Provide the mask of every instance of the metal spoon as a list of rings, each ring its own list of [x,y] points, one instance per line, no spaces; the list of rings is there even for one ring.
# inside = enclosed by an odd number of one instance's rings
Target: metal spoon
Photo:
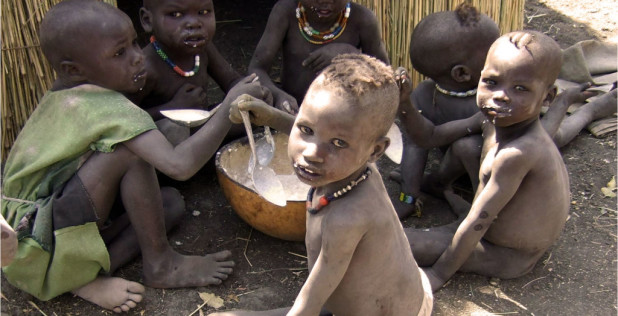
[[[259,195],[275,205],[284,206],[287,204],[287,200],[284,188],[273,169],[267,166],[260,164],[256,165],[256,161],[253,157],[257,157],[254,139],[248,112],[244,111],[240,111],[241,116],[247,133],[252,153],[252,157],[250,156],[248,170],[250,174],[255,188]]]
[[[269,127],[265,125],[264,130],[264,136],[256,141],[256,150],[258,161],[258,163],[264,166],[268,166],[273,158],[275,149],[275,143]]]

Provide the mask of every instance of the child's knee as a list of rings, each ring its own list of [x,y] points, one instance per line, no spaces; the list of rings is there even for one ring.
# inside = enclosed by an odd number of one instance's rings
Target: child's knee
[[[451,148],[454,155],[463,159],[471,159],[476,157],[478,159],[480,156],[482,148],[482,141],[480,141],[475,137],[463,137],[452,143]]]

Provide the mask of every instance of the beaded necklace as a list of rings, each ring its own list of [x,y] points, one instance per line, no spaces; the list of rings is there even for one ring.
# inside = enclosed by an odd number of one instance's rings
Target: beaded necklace
[[[150,41],[155,49],[156,53],[178,74],[184,77],[190,77],[194,75],[198,72],[200,65],[200,59],[199,54],[195,54],[195,61],[194,66],[192,70],[187,72],[184,71],[173,62],[169,58],[157,43],[154,35],[150,36]]]
[[[313,197],[316,187],[311,187],[308,194],[306,203],[306,207],[307,211],[311,214],[317,214],[323,207],[327,206],[330,202],[339,198],[345,194],[350,191],[360,183],[369,177],[371,170],[368,166],[364,173],[355,180],[352,180],[350,183],[334,193],[329,195],[324,195],[319,198],[318,206],[315,208],[312,207],[312,203]]]
[[[435,84],[435,86],[436,90],[443,94],[455,97],[462,98],[463,98],[475,95],[477,91],[477,88],[473,89],[463,92],[450,91],[445,89],[441,87],[437,84]]]
[[[351,4],[348,2],[344,10],[339,15],[338,21],[327,31],[320,32],[312,28],[309,24],[306,17],[305,9],[299,1],[296,11],[296,15],[300,32],[305,39],[311,43],[319,45],[328,43],[339,37],[343,32],[346,26],[350,13]]]

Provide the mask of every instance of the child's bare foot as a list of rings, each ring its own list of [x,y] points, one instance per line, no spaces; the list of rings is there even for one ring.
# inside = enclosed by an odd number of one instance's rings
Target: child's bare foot
[[[450,190],[447,190],[443,192],[445,198],[451,207],[452,210],[458,218],[462,218],[466,216],[470,210],[471,204],[461,197]]]
[[[585,106],[590,106],[593,110],[593,119],[596,120],[609,116],[617,112],[617,93],[618,89],[614,89],[604,94],[596,99],[592,101]]]
[[[18,244],[16,232],[12,228],[6,221],[3,217],[0,216],[1,236],[1,246],[0,244],[1,254],[0,260],[2,268],[9,265],[13,260],[17,252]]]
[[[192,287],[221,284],[233,270],[234,262],[228,259],[231,255],[230,251],[226,250],[204,256],[185,256],[173,251],[165,255],[161,256],[161,260],[157,262],[148,262],[144,259],[144,284],[157,288],[167,288]]]
[[[106,309],[111,310],[117,313],[126,312],[135,307],[142,299],[142,295],[146,289],[141,284],[116,277],[98,277],[98,278],[78,289],[71,292],[82,298]]]
[[[421,217],[423,204],[422,200],[419,196],[415,198],[414,203],[406,203],[402,201],[393,201],[393,205],[399,219],[402,220],[412,215],[417,217]]]

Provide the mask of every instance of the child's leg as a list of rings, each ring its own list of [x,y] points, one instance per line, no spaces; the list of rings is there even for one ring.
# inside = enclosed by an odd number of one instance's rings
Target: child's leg
[[[566,115],[568,109],[571,104],[584,102],[588,98],[595,94],[586,90],[591,86],[590,83],[585,83],[576,87],[570,88],[557,95],[553,102],[551,104],[546,112],[541,119],[542,124],[544,128],[551,137],[555,135]]]
[[[553,140],[559,148],[565,145],[578,135],[580,131],[593,121],[609,116],[616,112],[617,102],[617,94],[618,88],[611,91],[590,102],[585,104],[572,114],[563,120],[557,132],[553,136]]]
[[[221,312],[208,314],[208,316],[285,316],[291,308],[287,307],[273,310],[261,311],[237,311]]]
[[[130,222],[127,214],[122,206],[122,215],[116,218],[110,226],[101,231],[103,239],[108,247],[108,251],[110,255],[110,275],[120,267],[126,264],[138,256],[140,252],[137,236],[134,229],[130,226]],[[162,187],[161,192],[163,203],[166,229],[168,233],[173,228],[178,225],[185,211],[185,205],[184,200],[179,191],[171,187]]]
[[[478,186],[479,180],[480,158],[482,147],[483,139],[481,135],[473,135],[459,139],[452,144],[444,155],[437,173],[428,176],[423,183],[422,189],[426,192],[438,197],[442,197],[445,190],[450,190],[453,183],[460,177],[467,173],[471,181],[473,192]]]
[[[403,146],[404,145],[400,171],[399,176],[393,172],[390,177],[400,181],[401,192],[416,199],[420,199],[420,188],[427,159],[428,151],[416,146],[404,138]],[[401,219],[408,217],[410,215],[415,213],[420,203],[405,203],[401,201],[394,201],[394,206],[398,216]]]
[[[8,266],[13,260],[17,251],[18,246],[17,235],[16,233],[8,223],[3,216],[0,216],[1,240],[0,248],[1,252],[0,262],[2,267]]]
[[[78,173],[96,208],[100,225],[108,218],[115,196],[120,190],[123,203],[138,240],[143,257],[144,283],[154,287],[170,287],[201,286],[221,283],[232,270],[233,261],[225,261],[230,255],[229,251],[225,251],[203,257],[183,256],[173,251],[167,240],[164,219],[163,201],[154,169],[122,145],[118,145],[114,153],[94,153],[80,169]],[[112,277],[113,282],[107,282],[109,278],[102,277],[73,292],[78,295],[97,304],[110,309],[123,304],[123,298],[127,309],[131,307],[130,301],[137,301],[131,296],[139,284]],[[124,241],[117,238],[116,244]],[[143,288],[138,293],[140,300]]]

